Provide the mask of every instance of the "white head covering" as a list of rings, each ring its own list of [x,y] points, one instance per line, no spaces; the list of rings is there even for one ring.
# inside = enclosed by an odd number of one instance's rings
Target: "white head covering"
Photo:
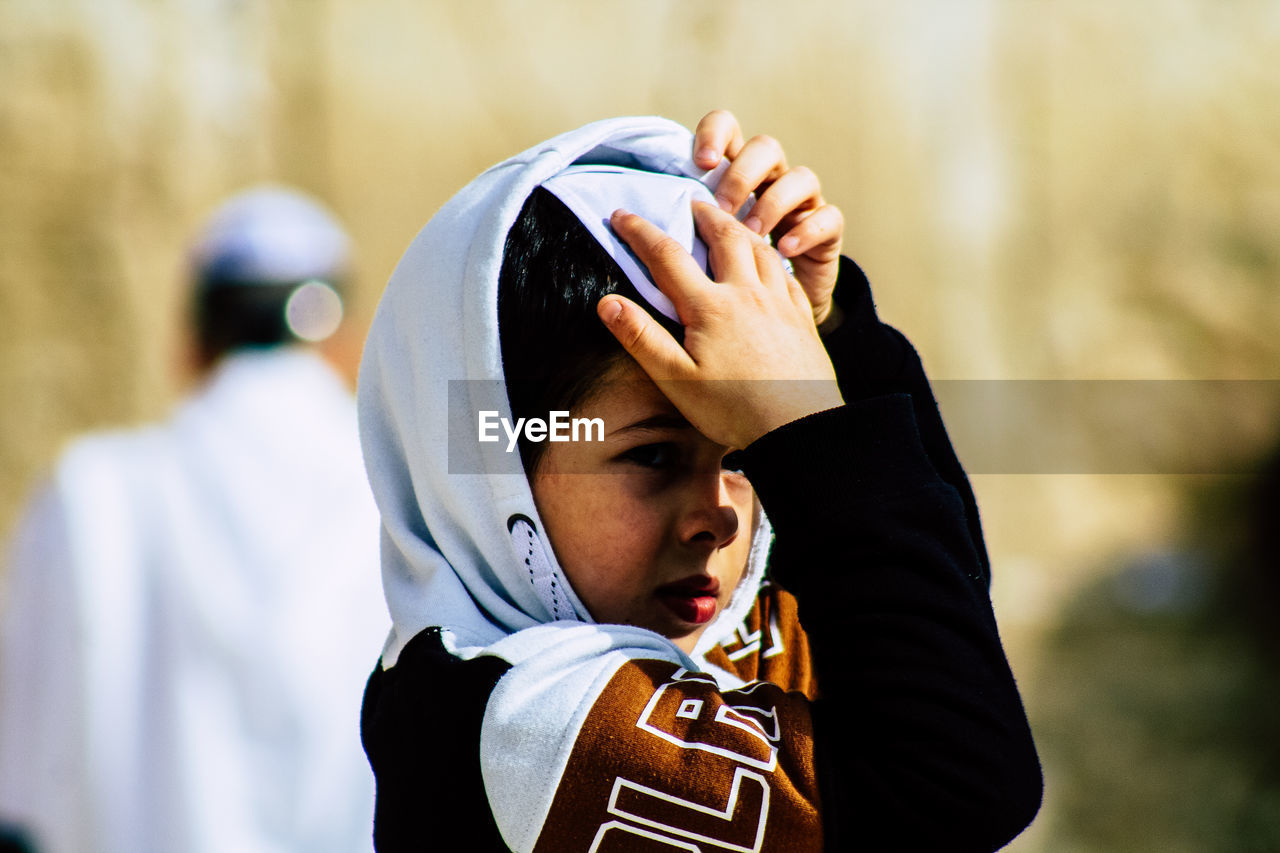
[[[611,228],[609,221],[613,211],[621,208],[640,215],[679,241],[705,270],[707,266],[707,247],[696,235],[693,220],[690,214],[692,201],[703,201],[714,204],[714,197],[705,184],[688,178],[615,166],[575,164],[541,185],[558,197],[579,219],[597,241],[619,265],[648,305],[673,321],[680,322],[674,306],[656,286],[643,264]]]
[[[691,163],[692,136],[685,128],[661,118],[641,117],[600,121],[547,141],[485,171],[444,205],[416,237],[391,277],[370,330],[359,382],[359,409],[366,466],[383,521],[382,578],[394,626],[383,654],[384,667],[392,667],[405,644],[428,625],[447,628],[456,653],[471,655],[513,633],[555,620],[592,621],[570,586],[544,537],[529,485],[515,457],[476,441],[477,411],[495,410],[509,420],[498,334],[498,282],[506,236],[532,190],[542,184],[567,203],[625,269],[629,255],[600,223],[616,207],[627,207],[693,242],[690,200],[711,197],[702,180],[718,181],[719,170],[708,175]],[[747,573],[727,608],[701,635],[695,657],[725,638],[737,626],[755,601],[771,533],[763,518],[756,529]],[[623,176],[617,167],[649,174]]]
[[[336,217],[318,201],[296,190],[281,186],[265,185],[240,192],[221,204],[210,216],[192,248],[191,257],[192,264],[202,282],[216,281],[220,284],[294,283],[314,279],[331,281],[345,273],[350,260],[350,241]]]

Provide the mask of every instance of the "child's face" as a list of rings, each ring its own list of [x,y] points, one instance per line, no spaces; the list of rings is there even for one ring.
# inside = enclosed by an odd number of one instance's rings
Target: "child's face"
[[[597,622],[643,626],[669,638],[685,651],[691,651],[699,635],[726,605],[744,573],[752,537],[755,497],[744,475],[722,468],[726,448],[710,441],[690,425],[632,360],[624,358],[606,374],[573,416],[603,419],[605,440],[548,443],[531,483],[534,498],[556,555],[574,589]]]

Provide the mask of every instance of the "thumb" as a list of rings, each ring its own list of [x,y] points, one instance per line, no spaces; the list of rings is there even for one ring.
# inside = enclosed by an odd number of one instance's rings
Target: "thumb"
[[[647,311],[625,297],[610,293],[597,303],[597,315],[626,351],[652,379],[677,379],[688,374],[695,365],[688,354],[672,335],[652,318]]]

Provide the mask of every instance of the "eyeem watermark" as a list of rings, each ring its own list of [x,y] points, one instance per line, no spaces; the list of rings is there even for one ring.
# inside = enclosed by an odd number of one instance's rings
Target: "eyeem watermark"
[[[518,418],[514,425],[496,410],[480,410],[478,414],[478,442],[491,443],[500,441],[499,426],[507,438],[506,452],[511,453],[516,449],[522,431],[526,440],[533,442],[551,441],[555,442],[604,441],[604,423],[602,418],[570,418],[570,411],[551,411],[547,420],[539,418]]]
[[[1271,449],[1280,457],[1280,380],[935,380],[931,386],[956,453],[970,474],[1213,475],[1249,474]],[[462,475],[525,474],[518,450],[521,436],[530,442],[605,441],[603,419],[571,418],[569,411],[550,411],[547,418],[503,419],[508,406],[506,387],[500,380],[450,380],[447,429],[449,473]],[[925,396],[915,401],[915,417],[932,418],[930,401]],[[873,408],[879,403],[851,401],[851,405]]]

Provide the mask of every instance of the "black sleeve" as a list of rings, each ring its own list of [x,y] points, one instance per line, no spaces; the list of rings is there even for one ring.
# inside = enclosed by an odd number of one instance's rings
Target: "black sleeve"
[[[986,588],[986,556],[971,490],[950,446],[916,353],[900,334],[877,321],[861,271],[839,338],[827,338],[847,402],[844,407],[812,415],[766,434],[743,451],[741,462],[775,528],[771,575],[798,599],[800,620],[810,640],[821,694],[814,704],[815,756],[828,849],[993,851],[1026,827],[1038,810],[1042,792],[1041,771],[1019,694],[1001,645]]]
[[[447,850],[458,827],[466,828],[468,851],[508,853],[489,807],[480,768],[479,749],[481,724],[490,693],[510,665],[498,658],[483,656],[465,661],[451,656],[442,643],[440,628],[429,628],[416,635],[403,649],[396,665],[387,671],[378,665],[367,683],[361,711],[361,739],[376,780],[375,814],[371,831],[377,853],[396,853],[428,849],[430,840]]]
[[[905,336],[895,328],[881,322],[877,314],[869,281],[861,268],[849,258],[842,256],[838,281],[834,297],[840,319],[836,328],[823,334],[823,341],[832,360],[844,399],[849,402],[895,393],[907,394],[910,398],[923,449],[930,462],[941,478],[956,490],[964,506],[965,520],[979,560],[973,575],[974,580],[989,587],[990,568],[975,497],[968,479],[951,443],[918,353]]]

